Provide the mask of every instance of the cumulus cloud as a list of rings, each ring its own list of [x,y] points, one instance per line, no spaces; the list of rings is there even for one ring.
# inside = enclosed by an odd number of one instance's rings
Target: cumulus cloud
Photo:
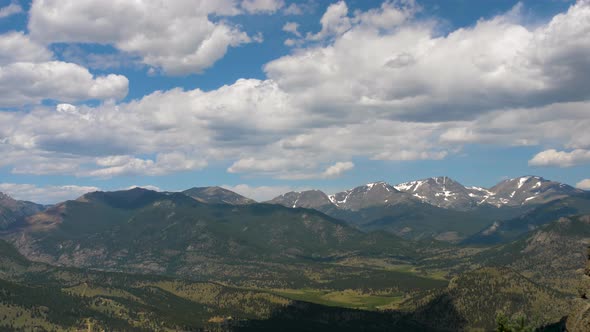
[[[158,154],[155,160],[149,159],[142,159],[129,156],[111,156],[97,159],[95,164],[101,168],[87,172],[83,172],[78,175],[108,178],[124,175],[162,175],[171,173],[201,169],[207,165],[206,161],[192,159],[181,153],[166,153],[164,154]]]
[[[92,99],[121,99],[128,93],[128,80],[125,76],[112,74],[105,76],[94,76],[87,69],[75,64],[57,61],[39,63],[19,62],[0,67],[0,107],[20,106],[24,104],[35,104],[47,99],[51,99],[69,102]]]
[[[283,12],[284,12],[285,15],[301,15],[305,12],[300,4],[292,3],[290,5],[285,8]]]
[[[241,5],[243,9],[250,13],[261,13],[259,12],[268,13],[273,13],[284,7],[285,4],[283,0],[244,0]]]
[[[350,162],[338,162],[333,165],[329,166],[323,173],[323,176],[327,178],[332,178],[341,176],[344,173],[354,168],[354,163]]]
[[[576,184],[576,188],[582,189],[585,190],[590,190],[590,179],[584,179]]]
[[[0,191],[8,194],[12,197],[18,200],[25,200],[43,204],[52,204],[77,198],[89,192],[93,192],[101,189],[92,186],[63,185],[59,186],[55,185],[39,186],[31,184],[0,183]]]
[[[342,34],[351,28],[350,18],[348,16],[348,7],[345,1],[341,1],[330,5],[322,17],[320,21],[322,27],[321,31],[315,34],[309,34],[307,38],[313,40],[318,40]]]
[[[473,143],[496,144],[512,146],[531,146],[543,143],[550,144],[562,144],[569,149],[586,149],[590,147],[590,134],[586,129],[590,124],[590,119],[587,111],[590,106],[590,101],[579,102],[559,103],[538,107],[499,110],[479,116],[476,120],[456,122],[440,135],[441,142],[448,144],[460,144]]]
[[[53,54],[43,46],[31,40],[28,36],[21,32],[10,32],[0,35],[0,107],[11,107],[29,104],[36,104],[46,99],[50,99],[69,102],[93,99],[120,99],[126,96],[128,89],[128,81],[125,76],[112,74],[103,76],[96,76],[92,74],[85,68],[76,64],[59,61],[52,61]]]
[[[302,34],[298,31],[299,25],[299,24],[295,22],[288,22],[283,26],[282,30],[293,34],[296,36],[300,37],[301,35]]]
[[[590,41],[587,32],[590,27],[590,3],[583,1],[572,5],[568,11],[555,16],[546,24],[532,28],[519,23],[518,16],[513,13],[479,21],[475,26],[457,29],[444,36],[438,35],[436,24],[415,22],[412,18],[416,10],[411,7],[399,7],[387,2],[379,9],[366,12],[357,12],[350,17],[345,1],[331,5],[322,18],[322,30],[307,37],[315,40],[333,36],[333,41],[323,46],[312,45],[268,63],[265,67],[266,74],[285,91],[294,94],[317,110],[339,116],[345,111],[370,113],[375,111],[379,116],[419,121],[471,120],[484,113],[499,109],[540,106],[560,102],[585,100],[590,93],[590,85],[584,83],[590,73]]]
[[[0,19],[8,17],[13,15],[22,13],[24,12],[22,7],[17,3],[14,2],[4,7],[0,8]]]
[[[289,179],[323,178],[338,172],[337,162],[361,158],[398,161],[422,159],[441,159],[460,150],[464,144],[537,145],[552,146],[565,150],[590,150],[589,86],[588,81],[590,39],[585,32],[590,26],[590,2],[579,2],[546,23],[532,28],[519,23],[517,10],[441,36],[432,22],[418,21],[412,17],[418,9],[409,1],[387,2],[377,9],[350,13],[344,1],[332,5],[322,19],[322,28],[290,54],[265,65],[266,79],[243,79],[210,91],[174,89],[154,92],[139,99],[124,103],[108,102],[95,107],[62,105],[54,109],[38,107],[26,113],[0,114],[0,165],[13,167],[13,172],[41,174],[51,173],[103,177],[137,174],[156,175],[202,168],[210,161],[227,161],[231,173]],[[104,31],[90,25],[88,34],[95,41],[123,40],[134,34],[109,27]],[[71,36],[57,25],[49,35],[67,39]],[[236,15],[216,7],[220,15]]]
[[[53,54],[43,46],[29,39],[29,37],[22,32],[13,31],[0,35],[0,66],[3,66],[17,62],[43,62],[52,60]]]
[[[224,20],[212,21],[211,16],[224,17],[240,14],[242,9],[232,0],[194,2],[190,0],[163,2],[154,0],[146,1],[123,1],[111,0],[98,2],[90,0],[34,0],[31,7],[28,27],[34,39],[47,43],[89,43],[110,44],[122,51],[139,55],[144,64],[160,69],[169,74],[178,75],[202,72],[224,56],[229,48],[252,42],[252,38],[235,26]],[[273,12],[282,6],[282,1],[272,0],[244,0],[241,7],[250,12]]]
[[[569,167],[584,164],[590,163],[590,151],[586,150],[578,149],[569,152],[563,151],[558,151],[554,149],[550,149],[541,152],[536,155],[529,161],[529,165],[534,166],[542,166],[565,167]]]

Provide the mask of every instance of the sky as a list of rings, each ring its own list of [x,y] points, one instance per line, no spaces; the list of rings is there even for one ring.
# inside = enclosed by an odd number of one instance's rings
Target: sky
[[[0,190],[16,198],[48,204],[75,198],[88,191],[125,189],[136,186],[173,191],[216,184],[261,201],[289,191],[316,188],[332,193],[369,182],[384,181],[393,184],[435,176],[448,176],[466,185],[489,187],[504,179],[534,174],[590,190],[590,0],[569,1],[559,0],[492,1],[456,0],[358,0],[336,1],[312,0],[154,0],[132,1],[110,0],[0,0]]]

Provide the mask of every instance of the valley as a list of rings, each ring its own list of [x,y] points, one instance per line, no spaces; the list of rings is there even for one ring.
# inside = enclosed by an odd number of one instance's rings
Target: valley
[[[304,329],[385,331],[393,328],[424,331],[494,330],[498,314],[514,319],[523,315],[532,327],[549,330],[561,324],[573,307],[590,240],[590,204],[589,194],[533,176],[501,183],[501,192],[484,189],[488,198],[477,197],[467,188],[446,177],[391,186],[381,181],[330,196],[318,191],[289,193],[263,204],[219,187],[196,188],[181,192],[159,192],[138,188],[113,192],[90,192],[77,199],[34,210],[29,205],[8,199],[5,209],[26,206],[2,221],[7,225],[0,235],[0,315],[5,329],[77,330],[82,328],[148,331],[188,330],[223,331],[259,330],[290,326],[293,331]],[[501,197],[490,205],[490,197],[503,195],[509,185],[521,191],[513,202]],[[537,203],[528,197],[544,197]]]

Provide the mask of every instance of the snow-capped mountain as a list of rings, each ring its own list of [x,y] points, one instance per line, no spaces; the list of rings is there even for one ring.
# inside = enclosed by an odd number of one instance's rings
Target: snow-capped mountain
[[[411,195],[401,192],[385,182],[376,182],[361,186],[329,196],[330,201],[335,205],[340,208],[348,210],[358,210],[372,206],[383,205],[392,205],[407,202],[415,201]]]
[[[447,177],[438,177],[404,183],[395,186],[396,189],[409,193],[427,203],[440,207],[461,210],[468,210],[483,204],[489,204],[497,207],[506,206],[519,206],[529,204],[540,204],[575,194],[582,193],[582,191],[561,183],[547,180],[537,176],[524,176],[503,181],[491,188],[473,187],[466,187]]]
[[[393,186],[385,182],[370,183],[331,195],[318,190],[312,190],[300,192],[290,192],[277,197],[267,202],[294,208],[298,207],[318,209],[324,212],[331,208],[352,211],[356,211],[375,206],[392,206],[397,204],[423,202],[438,207],[454,210],[465,211],[473,209],[483,205],[490,205],[498,207],[507,206],[519,206],[531,204],[540,204],[584,192],[568,185],[544,179],[537,176],[525,176],[503,181],[491,188],[475,187],[467,187],[448,177],[442,176],[403,183]]]
[[[483,201],[489,204],[499,206],[503,205],[514,206],[528,204],[540,204],[572,195],[583,193],[583,191],[562,183],[552,181],[536,176],[525,176],[506,180],[489,189],[492,194]]]
[[[294,208],[298,207],[318,209],[324,212],[328,207],[354,211],[373,206],[384,205],[392,205],[404,202],[417,201],[412,196],[397,190],[392,186],[384,182],[377,182],[364,185],[328,196],[324,192],[317,190],[312,190],[300,192],[290,192],[277,197],[266,203],[279,204],[285,206]]]
[[[426,203],[440,207],[461,210],[467,210],[477,206],[477,198],[480,193],[471,188],[467,188],[458,182],[446,176],[436,177],[399,184],[394,187],[398,190],[408,193]]]

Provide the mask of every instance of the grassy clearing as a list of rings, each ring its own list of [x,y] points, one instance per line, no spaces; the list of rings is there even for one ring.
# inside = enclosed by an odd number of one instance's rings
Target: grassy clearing
[[[355,309],[372,310],[378,310],[384,308],[393,308],[396,304],[401,302],[404,298],[402,294],[390,295],[381,295],[367,294],[354,290],[332,291],[328,291],[313,289],[276,289],[269,291],[274,294],[294,300],[304,301],[329,306]]]

